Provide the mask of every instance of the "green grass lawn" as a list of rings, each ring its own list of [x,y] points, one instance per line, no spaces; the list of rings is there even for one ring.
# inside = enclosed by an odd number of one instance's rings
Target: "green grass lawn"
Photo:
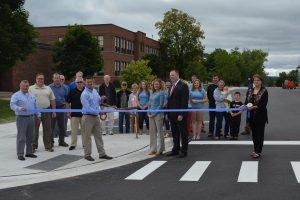
[[[14,112],[10,109],[9,102],[9,100],[0,100],[0,123],[2,123],[11,122],[15,120],[15,116]]]

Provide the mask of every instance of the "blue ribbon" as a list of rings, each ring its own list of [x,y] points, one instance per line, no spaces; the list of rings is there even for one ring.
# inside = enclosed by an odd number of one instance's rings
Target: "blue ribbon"
[[[125,113],[130,112],[137,112],[135,113],[142,112],[205,112],[214,111],[219,112],[236,111],[240,111],[247,110],[247,108],[213,108],[208,109],[171,109],[147,110],[139,110],[135,109],[127,110],[117,110],[119,109],[111,110],[100,110],[77,109],[28,109],[28,112],[35,113],[50,113],[55,112],[59,113],[70,112],[77,112],[96,113],[102,113],[121,112]]]

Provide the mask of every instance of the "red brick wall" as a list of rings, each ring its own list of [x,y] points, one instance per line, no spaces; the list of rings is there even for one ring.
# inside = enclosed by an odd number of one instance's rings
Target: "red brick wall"
[[[6,80],[7,78],[11,79],[11,83],[7,84],[3,87],[1,83],[0,89],[2,91],[16,91],[19,89],[19,85],[20,81],[25,79],[29,81],[31,85],[35,83],[35,77],[38,72],[41,72],[45,74],[45,83],[48,84],[53,81],[52,80],[52,74],[55,70],[55,65],[53,64],[52,57],[52,51],[49,49],[44,49],[38,48],[35,53],[32,53],[32,54],[28,56],[27,60],[23,62],[17,62],[15,66],[10,70],[10,74],[7,74]],[[4,82],[1,76],[1,82],[2,84]]]
[[[84,25],[94,35],[102,35],[104,38],[104,48],[102,52],[102,57],[104,61],[104,66],[103,73],[111,75],[113,81],[114,80],[120,78],[115,76],[115,61],[127,62],[128,63],[134,59],[137,60],[142,58],[145,54],[146,46],[158,49],[160,48],[159,43],[153,39],[147,38],[145,33],[139,31],[137,32],[133,32],[118,26],[111,24],[102,24],[98,25]],[[35,81],[35,74],[42,71],[45,75],[45,79],[46,83],[51,82],[51,75],[55,69],[52,59],[52,53],[50,49],[46,49],[38,48],[36,52],[30,55],[25,62],[19,62],[10,70],[3,74],[0,74],[0,91],[13,91],[18,90],[20,81],[24,79],[29,80],[32,85]],[[39,34],[38,43],[53,44],[59,37],[63,37],[68,28],[67,26],[56,26],[52,27],[44,27],[36,28],[36,30]],[[131,55],[122,53],[115,52],[115,37],[118,37],[133,41],[135,48],[135,55]],[[96,78],[96,80],[99,84],[102,80],[101,76]],[[142,52],[141,45],[145,46],[144,47]]]

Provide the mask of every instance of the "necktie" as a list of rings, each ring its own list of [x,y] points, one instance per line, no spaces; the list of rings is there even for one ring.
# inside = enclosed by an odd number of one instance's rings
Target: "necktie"
[[[172,93],[176,85],[174,84],[173,83],[171,90],[170,91],[170,95],[172,95]]]

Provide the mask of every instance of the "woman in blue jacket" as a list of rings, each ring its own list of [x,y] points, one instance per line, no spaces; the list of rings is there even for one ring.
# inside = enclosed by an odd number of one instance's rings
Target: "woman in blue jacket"
[[[163,112],[148,112],[150,128],[149,130],[150,138],[150,151],[149,155],[161,155],[165,149],[163,130]],[[165,95],[162,89],[162,81],[158,79],[155,79],[152,83],[152,92],[150,96],[150,99],[148,109],[151,110],[156,110],[163,109],[165,100]]]

